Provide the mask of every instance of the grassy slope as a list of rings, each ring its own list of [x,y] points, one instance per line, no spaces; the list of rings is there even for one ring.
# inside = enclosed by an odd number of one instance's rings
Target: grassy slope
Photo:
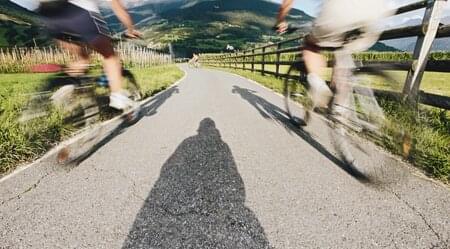
[[[40,86],[48,75],[44,74],[2,74],[0,77],[0,175],[13,169],[19,164],[39,157],[58,142],[69,137],[74,130],[71,127],[63,125],[61,118],[56,113],[50,116],[25,125],[19,125],[17,119],[20,114],[21,109],[27,101],[26,93],[31,93]],[[132,70],[141,86],[145,96],[150,96],[166,88],[177,80],[182,77],[183,72],[174,65],[160,66],[147,69],[134,69]]]
[[[257,42],[263,42],[281,39],[270,29],[274,24],[279,5],[275,3],[259,0],[234,0],[220,1],[217,0],[213,1],[204,1],[186,8],[176,8],[164,11],[159,14],[162,20],[147,27],[144,33],[147,40],[155,44],[160,44],[164,45],[170,42],[173,44],[176,52],[186,54],[183,56],[190,56],[190,52],[218,52],[223,50],[229,44],[239,49],[243,48],[250,44]],[[312,20],[312,18],[299,10],[293,10],[290,17],[291,20],[297,23],[304,23]],[[140,10],[147,7],[139,7]]]
[[[50,43],[48,38],[35,24],[38,18],[31,13],[7,0],[0,0],[0,46],[34,46],[35,41],[37,45],[46,45]]]
[[[448,183],[450,182],[450,112],[422,106],[418,115],[408,115],[407,111],[397,104],[387,101],[382,103],[382,105],[388,115],[388,118],[392,123],[401,125],[405,129],[410,131],[415,143],[414,147],[408,160],[423,170],[429,175]],[[261,84],[277,92],[282,93],[283,85],[283,81],[271,76],[263,76],[258,73],[253,73],[249,71],[229,69],[220,69],[222,70],[238,74],[247,78],[252,79]],[[397,155],[402,155],[401,149],[396,145],[395,141],[389,139],[385,139],[377,143]],[[431,73],[426,77],[432,82],[439,82],[440,77],[434,78]],[[391,133],[388,129],[386,132]]]
[[[423,81],[421,85],[421,90],[427,92],[445,96],[450,96],[450,84],[447,83],[450,82],[450,73],[426,72],[424,75]],[[371,87],[378,89],[386,90],[401,91],[401,86],[395,85],[390,85],[384,81],[378,80],[380,79],[373,78],[373,81],[371,81]],[[406,78],[407,72],[401,71],[389,71],[388,73],[395,79],[400,83],[403,83]],[[266,65],[264,70],[276,72],[275,65]],[[280,73],[286,73],[289,67],[287,66],[280,66]],[[331,69],[327,70],[327,74],[328,80],[331,76]],[[255,69],[261,69],[261,67],[255,64]]]

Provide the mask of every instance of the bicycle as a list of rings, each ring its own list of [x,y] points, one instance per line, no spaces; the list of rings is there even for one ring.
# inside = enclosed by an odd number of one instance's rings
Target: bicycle
[[[40,65],[36,68],[52,68],[52,71],[57,73],[48,77],[39,92],[32,94],[19,119],[20,123],[26,123],[46,116],[55,111],[59,112],[62,116],[64,122],[72,125],[76,127],[81,127],[88,126],[97,122],[102,117],[106,119],[118,112],[109,107],[109,82],[103,70],[99,73],[91,68],[85,75],[78,77],[72,77],[63,72],[62,67],[58,65]],[[123,88],[132,101],[138,101],[142,99],[140,88],[134,76],[129,70],[122,68],[123,82]],[[137,117],[134,109],[126,115],[127,121],[131,122]]]
[[[198,61],[194,61],[190,60],[188,62],[188,66],[191,68],[200,68],[201,66],[199,62]]]
[[[327,82],[333,94],[326,108],[315,108],[308,91],[310,87],[307,78],[307,72],[304,63],[300,60],[296,60],[290,65],[285,77],[283,90],[286,110],[290,120],[295,126],[308,126],[313,111],[324,117],[328,124],[333,145],[339,157],[351,171],[358,175],[362,174],[372,180],[379,180],[386,177],[386,170],[381,162],[370,169],[361,170],[354,155],[355,147],[361,150],[360,146],[355,146],[352,140],[352,133],[365,134],[381,141],[384,136],[389,136],[383,130],[389,126],[396,125],[389,122],[372,89],[368,87],[374,81],[386,82],[391,85],[398,85],[397,81],[384,71],[387,67],[395,70],[397,66],[391,65],[357,65],[345,72],[350,74],[339,77],[341,82]],[[388,139],[399,141],[404,158],[408,156],[412,146],[412,139],[406,131],[397,126],[398,132]],[[339,97],[336,85],[347,81],[346,92],[339,94],[348,95],[344,104],[337,100]],[[357,39],[362,32],[358,30],[351,30],[345,37],[350,40]],[[298,27],[289,26],[287,33],[298,31]],[[332,52],[336,51],[341,48],[320,48]],[[349,54],[344,60],[355,62]],[[336,58],[331,65],[334,66],[338,58]],[[396,101],[404,101],[397,97]]]

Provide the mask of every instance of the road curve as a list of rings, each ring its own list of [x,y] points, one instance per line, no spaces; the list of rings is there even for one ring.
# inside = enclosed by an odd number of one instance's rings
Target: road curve
[[[357,139],[356,143],[368,153],[357,154],[362,169],[377,164],[388,165],[390,171],[383,176],[397,180],[370,184],[347,172],[335,155],[325,120],[314,116],[312,124],[303,130],[294,127],[287,121],[282,98],[270,91],[241,77],[210,69],[191,69],[184,67],[188,75],[180,84],[158,96],[144,106],[144,117],[134,125],[117,131],[100,141],[95,149],[73,164],[62,166],[47,161],[42,162],[0,182],[0,248],[280,248],[450,248],[450,189],[416,175],[408,166],[368,143]]]

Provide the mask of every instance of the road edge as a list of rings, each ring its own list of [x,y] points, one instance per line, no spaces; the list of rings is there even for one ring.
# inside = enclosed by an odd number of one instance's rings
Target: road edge
[[[52,148],[42,156],[34,161],[18,167],[10,173],[0,177],[0,184],[8,180],[30,168],[31,168],[56,155],[63,149],[71,145],[75,144],[89,136],[92,130],[99,130],[109,127],[106,132],[110,132],[119,127],[122,123],[118,121],[126,117],[129,112],[120,115],[111,119],[94,125],[83,129],[75,133],[71,137],[66,140],[60,142]],[[181,64],[175,64],[184,74],[181,78],[176,81],[164,90],[139,102],[139,108],[150,102],[155,98],[164,93],[177,86],[186,79],[188,72],[179,65]],[[119,122],[116,124],[111,126],[114,122]]]

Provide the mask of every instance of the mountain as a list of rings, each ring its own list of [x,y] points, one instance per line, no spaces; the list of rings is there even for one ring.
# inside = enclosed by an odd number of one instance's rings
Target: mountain
[[[145,39],[151,48],[162,48],[171,43],[178,56],[189,56],[193,52],[222,52],[229,44],[237,49],[243,49],[256,43],[262,43],[279,41],[281,38],[276,35],[272,28],[275,22],[275,18],[279,8],[278,4],[263,0],[182,0],[163,3],[151,3],[129,9],[130,13],[137,24],[138,28],[144,32]],[[293,9],[288,19],[293,22],[303,24],[311,22],[312,18],[302,11]],[[121,27],[114,16],[108,14],[108,21],[114,23],[113,27],[117,30]]]
[[[272,29],[279,8],[279,4],[266,0],[162,0],[158,1],[152,0],[151,2],[141,1],[129,1],[128,9],[137,26],[144,34],[144,42],[146,46],[156,49],[167,49],[168,44],[172,44],[176,55],[184,57],[189,56],[194,52],[223,52],[228,44],[239,50],[255,46],[279,41],[307,32],[308,27],[298,33],[285,37],[278,36]],[[13,5],[6,0],[0,0],[1,6],[7,6],[0,13],[6,16],[6,21],[1,22],[3,34],[0,39],[9,41],[3,41],[2,45],[33,45],[33,38],[38,37],[38,46],[43,39],[42,32],[32,24],[36,22],[36,18],[30,13]],[[306,26],[312,23],[313,18],[302,11],[293,8],[288,18],[289,22]],[[113,32],[118,32],[123,29],[121,24],[109,8],[104,8],[102,11]],[[384,44],[378,43],[372,49],[380,51],[395,51],[395,49]],[[22,13],[22,17],[10,13]],[[20,20],[25,22],[20,24]]]
[[[130,12],[138,27],[144,31],[145,39],[150,47],[161,49],[171,43],[178,56],[189,56],[194,52],[223,52],[229,44],[237,50],[241,50],[270,42],[276,42],[286,38],[279,37],[272,29],[280,5],[270,1],[262,0],[175,0],[155,4],[151,3],[131,8]],[[306,25],[312,23],[313,18],[302,11],[293,8],[287,20],[298,25]],[[378,42],[372,49],[376,51],[399,51],[392,47]],[[114,30],[120,30],[121,26],[113,15],[108,14],[108,21],[113,24]],[[310,28],[305,28],[301,33],[306,33]],[[290,36],[299,35],[298,33]]]

